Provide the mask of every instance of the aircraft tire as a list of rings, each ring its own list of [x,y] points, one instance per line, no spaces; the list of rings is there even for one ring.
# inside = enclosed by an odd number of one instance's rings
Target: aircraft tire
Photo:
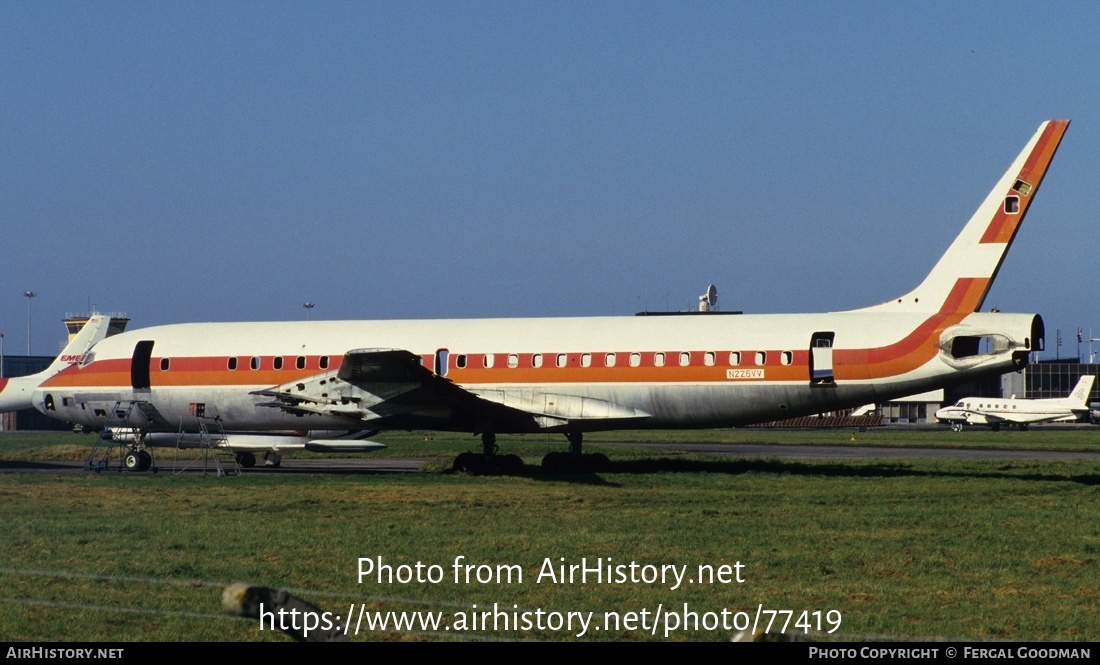
[[[523,473],[524,465],[522,458],[517,455],[501,455],[496,457],[496,467],[499,472],[506,475],[513,475]]]
[[[542,464],[543,470],[552,473],[575,473],[587,470],[585,456],[572,453],[555,451],[546,454],[543,459]]]
[[[543,458],[541,466],[543,471],[550,473],[561,473],[566,471],[567,460],[561,459],[565,457],[565,453],[555,452],[548,452]]]
[[[602,453],[584,454],[583,467],[586,471],[595,472],[606,472],[610,470],[611,463],[608,457]]]
[[[456,473],[464,473],[474,475],[479,475],[483,473],[485,469],[485,463],[484,456],[477,453],[465,452],[460,454],[456,457],[452,466],[452,471]]]
[[[130,450],[124,454],[122,462],[125,469],[132,471],[141,471],[141,460],[139,452],[134,450]]]
[[[138,471],[148,471],[152,465],[152,457],[150,453],[143,450],[138,453],[139,459]]]
[[[236,461],[241,467],[248,468],[253,468],[257,462],[254,454],[250,452],[243,452],[236,455]]]

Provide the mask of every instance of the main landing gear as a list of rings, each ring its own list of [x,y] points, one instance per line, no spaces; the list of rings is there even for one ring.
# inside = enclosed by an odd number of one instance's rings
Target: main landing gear
[[[494,432],[483,432],[482,437],[483,453],[464,452],[455,458],[452,468],[454,472],[482,475],[498,474],[511,475],[522,473],[524,466],[522,459],[516,455],[498,455]],[[583,432],[569,432],[565,434],[569,442],[569,452],[552,452],[545,455],[542,461],[542,470],[551,473],[594,473],[610,471],[610,462],[607,456],[601,453],[582,454]]]
[[[243,468],[254,468],[258,460],[253,452],[248,451],[236,452],[234,456],[238,465]],[[281,467],[282,458],[281,454],[271,451],[267,451],[264,456],[265,466],[276,468]]]
[[[545,455],[542,462],[543,470],[551,473],[604,472],[610,470],[610,460],[603,453],[596,453],[582,454],[583,432],[567,432],[566,436],[569,442],[569,452],[551,452]]]
[[[495,433],[488,431],[482,433],[482,439],[483,453],[463,452],[455,458],[452,468],[455,472],[466,473],[476,475],[493,475],[497,474],[510,475],[521,473],[524,467],[522,459],[517,455],[497,455],[498,448],[495,443]]]

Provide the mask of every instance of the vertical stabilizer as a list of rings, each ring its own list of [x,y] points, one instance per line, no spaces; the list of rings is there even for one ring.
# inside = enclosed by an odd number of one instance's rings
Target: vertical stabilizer
[[[1096,377],[1093,375],[1085,375],[1080,377],[1079,382],[1066,400],[1071,408],[1081,410],[1086,409],[1089,396]]]
[[[1037,192],[1070,121],[1066,120],[1050,120],[1043,123],[993,188],[962,231],[921,284],[907,295],[863,311],[889,311],[974,312],[980,309],[1019,228]]]
[[[32,393],[42,382],[83,359],[90,348],[106,337],[111,318],[104,315],[96,315],[91,317],[82,329],[66,346],[46,370],[33,375],[0,380],[0,413],[32,408],[31,399]]]

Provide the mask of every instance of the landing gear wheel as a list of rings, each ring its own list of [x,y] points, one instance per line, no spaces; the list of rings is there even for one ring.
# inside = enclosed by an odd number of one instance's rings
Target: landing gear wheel
[[[250,452],[242,452],[236,454],[236,461],[241,467],[248,468],[253,468],[257,462],[254,454]]]
[[[150,453],[144,450],[138,452],[139,460],[138,468],[135,470],[142,471],[148,471],[152,465],[152,457]]]
[[[609,471],[611,463],[608,457],[602,453],[592,453],[583,455],[583,465],[584,470],[597,473]]]
[[[542,469],[547,472],[552,473],[573,473],[579,470],[579,461],[581,456],[570,453],[560,452],[550,452],[545,455],[542,461]]]
[[[139,451],[131,450],[124,454],[122,462],[125,469],[132,471],[141,471],[141,459]]]
[[[464,473],[474,475],[479,475],[484,473],[486,464],[484,455],[470,452],[465,452],[458,455],[453,462],[452,470],[456,473]]]
[[[517,455],[501,455],[496,457],[496,468],[499,473],[509,475],[521,474],[524,469],[522,458]]]

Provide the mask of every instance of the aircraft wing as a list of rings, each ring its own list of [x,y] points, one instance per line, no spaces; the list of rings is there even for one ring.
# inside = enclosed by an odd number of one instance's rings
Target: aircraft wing
[[[343,416],[373,427],[391,429],[450,428],[480,431],[496,428],[518,431],[537,431],[564,427],[578,420],[628,420],[649,418],[651,414],[603,400],[527,389],[469,389],[433,372],[422,365],[420,356],[402,349],[359,349],[346,352],[339,369],[253,393],[275,399],[260,406],[276,407],[297,415],[319,414]]]
[[[1032,414],[1025,413],[1017,415],[1015,413],[1009,420],[1010,422],[1028,424],[1046,422],[1058,422],[1077,421],[1077,416],[1072,413],[1034,413]]]
[[[419,382],[426,382],[438,377],[422,365],[420,357],[408,351],[396,349],[360,349],[346,352],[336,377],[349,383],[357,384]]]

